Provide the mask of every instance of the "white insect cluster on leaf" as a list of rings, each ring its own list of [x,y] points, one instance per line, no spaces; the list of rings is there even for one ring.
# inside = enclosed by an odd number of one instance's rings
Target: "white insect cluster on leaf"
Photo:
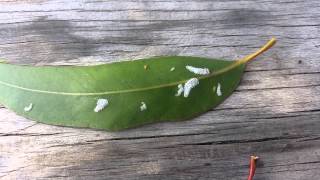
[[[200,68],[187,65],[186,68],[188,70],[191,72],[194,72],[192,73],[202,75],[206,75],[210,74],[210,72],[208,68]]]
[[[108,104],[108,100],[106,99],[98,99],[96,105],[95,110],[94,108],[94,112],[99,112],[105,108]]]
[[[144,111],[148,108],[147,107],[145,102],[141,102],[140,111]]]
[[[199,80],[196,78],[192,78],[190,79],[185,83],[184,88],[184,97],[188,97],[192,88],[193,88],[199,84]]]
[[[24,107],[24,111],[27,112],[31,111],[33,107],[33,104],[31,102],[28,106]]]
[[[178,85],[178,90],[175,96],[179,96],[183,93],[184,89],[183,85],[181,84]]]
[[[218,91],[216,91],[218,96],[221,96],[222,94],[221,88],[221,84],[219,83],[218,82],[217,90]]]

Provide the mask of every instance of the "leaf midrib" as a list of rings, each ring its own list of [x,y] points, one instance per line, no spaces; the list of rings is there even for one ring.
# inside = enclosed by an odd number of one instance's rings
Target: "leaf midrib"
[[[130,89],[120,90],[111,91],[99,92],[80,92],[82,93],[76,92],[65,92],[51,91],[35,89],[24,87],[17,85],[5,82],[0,80],[0,84],[10,87],[27,91],[40,93],[49,94],[63,95],[76,96],[88,96],[105,95],[116,94],[125,93],[129,93],[143,91],[168,87],[173,86],[177,86],[178,84],[182,84],[189,80],[190,79],[187,79],[183,80],[170,83],[163,84],[152,86],[147,87]],[[217,71],[204,76],[199,76],[195,78],[200,79],[206,79],[226,72],[242,64],[238,62],[240,61],[235,61],[235,62],[228,66]]]
[[[164,84],[153,86],[148,87],[131,89],[112,91],[88,93],[66,92],[61,92],[49,91],[34,89],[22,87],[17,85],[8,83],[0,80],[0,84],[15,88],[34,92],[50,94],[64,95],[77,96],[87,96],[106,95],[123,93],[127,93],[136,92],[150,90],[160,88],[168,87],[173,86],[184,83],[190,79],[185,79],[187,80],[183,80],[175,82]],[[244,64],[253,59],[270,48],[276,43],[276,39],[272,37],[272,39],[268,41],[265,45],[255,52],[247,56],[242,59],[236,61],[228,66],[204,76],[199,76],[195,78],[202,79],[206,79],[211,77],[216,76],[229,71],[243,64]]]

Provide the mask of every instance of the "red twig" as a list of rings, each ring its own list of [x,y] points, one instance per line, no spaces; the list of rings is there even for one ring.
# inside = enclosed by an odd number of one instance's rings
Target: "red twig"
[[[249,173],[248,180],[253,180],[253,177],[255,173],[256,167],[256,162],[258,158],[257,156],[251,156],[250,161],[250,168]]]

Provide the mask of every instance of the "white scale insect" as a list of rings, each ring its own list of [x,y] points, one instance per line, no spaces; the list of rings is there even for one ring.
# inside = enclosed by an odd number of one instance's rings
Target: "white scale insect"
[[[200,68],[187,65],[186,68],[188,70],[191,72],[194,72],[192,73],[202,75],[206,75],[210,74],[210,72],[208,68]]]
[[[179,96],[183,93],[184,89],[183,85],[181,84],[178,85],[178,90],[175,96]]]
[[[221,88],[221,84],[219,83],[218,82],[218,86],[216,91],[218,96],[221,96],[222,94]]]
[[[141,102],[140,111],[143,111],[147,110],[147,106],[146,106],[145,102]]]
[[[99,112],[105,108],[108,104],[108,100],[106,99],[98,99],[97,101],[96,108],[95,106],[94,112]]]
[[[28,106],[24,107],[24,111],[27,112],[31,111],[33,107],[33,104],[31,102]]]
[[[199,80],[196,78],[190,78],[184,85],[184,86],[181,84],[178,85],[178,90],[175,96],[179,96],[183,93],[184,97],[188,97],[192,89],[193,88],[199,84]],[[207,68],[199,68],[188,65],[187,64],[186,69],[195,74],[203,75],[207,75],[210,74],[210,70]]]
[[[190,79],[186,82],[184,86],[181,84],[178,85],[178,90],[175,96],[180,96],[183,92],[184,94],[182,95],[186,98],[188,97],[190,93],[192,88],[193,88],[199,84],[199,80],[196,78],[192,78]]]
[[[192,88],[193,88],[199,84],[199,80],[196,78],[192,78],[190,79],[185,83],[184,88],[184,97],[188,97]]]

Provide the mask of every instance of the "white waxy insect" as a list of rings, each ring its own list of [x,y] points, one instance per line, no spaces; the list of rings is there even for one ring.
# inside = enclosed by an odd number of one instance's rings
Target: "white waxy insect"
[[[24,107],[24,111],[27,112],[31,111],[33,107],[33,104],[31,102],[28,106]]]
[[[147,106],[146,106],[145,102],[141,102],[140,111],[143,111],[147,110]]]
[[[218,96],[221,96],[222,94],[221,88],[221,84],[219,83],[218,82],[217,90],[216,91]]]
[[[193,88],[199,84],[199,80],[196,78],[192,78],[190,79],[185,83],[184,88],[184,97],[188,97],[190,93],[192,88]]]
[[[191,72],[194,72],[192,73],[202,75],[206,75],[210,74],[210,72],[208,68],[199,68],[187,65],[186,68],[188,70]]]
[[[172,67],[170,70],[171,72],[175,70],[175,67]]]
[[[178,86],[178,90],[176,94],[175,95],[175,96],[179,96],[184,92],[184,88],[182,84],[179,84]]]
[[[105,108],[108,104],[108,100],[106,99],[98,99],[97,101],[96,108],[95,106],[94,112],[99,112]]]

